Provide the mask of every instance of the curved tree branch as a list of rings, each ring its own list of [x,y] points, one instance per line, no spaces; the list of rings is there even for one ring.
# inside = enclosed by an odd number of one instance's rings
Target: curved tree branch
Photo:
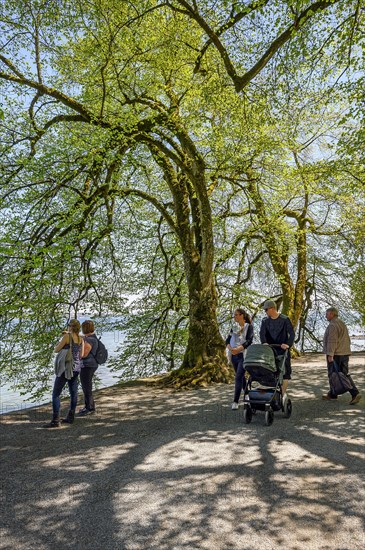
[[[178,8],[169,2],[168,4],[171,9],[182,12],[195,20],[204,31],[208,35],[209,39],[201,51],[200,55],[196,63],[196,69],[197,71],[202,57],[210,44],[213,44],[221,57],[227,72],[233,83],[237,92],[242,91],[263,69],[276,53],[287,42],[318,12],[325,10],[341,0],[320,0],[311,4],[298,15],[292,24],[273,41],[261,57],[246,73],[241,76],[238,75],[234,65],[225,47],[219,37],[226,31],[231,28],[245,16],[252,11],[261,7],[261,3],[254,3],[232,18],[222,26],[215,31],[211,28],[203,16],[199,12],[196,5],[192,7],[187,0],[177,0],[178,4],[183,5],[183,10]]]

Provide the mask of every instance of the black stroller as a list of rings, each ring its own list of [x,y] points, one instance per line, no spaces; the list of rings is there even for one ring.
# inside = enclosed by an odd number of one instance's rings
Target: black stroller
[[[272,424],[274,420],[274,411],[282,410],[284,417],[288,418],[291,416],[292,406],[290,399],[283,400],[282,395],[282,386],[283,376],[285,372],[285,362],[288,350],[282,355],[276,355],[272,346],[260,344],[253,344],[247,348],[244,363],[244,367],[249,376],[246,375],[246,384],[244,392],[244,402],[243,419],[246,424],[250,423],[252,419],[252,415],[258,410],[265,411],[265,424],[268,426]],[[251,383],[256,381],[259,385],[253,388]]]

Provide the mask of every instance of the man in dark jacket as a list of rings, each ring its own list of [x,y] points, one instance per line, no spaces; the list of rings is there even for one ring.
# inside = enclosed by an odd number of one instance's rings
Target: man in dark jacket
[[[266,343],[271,345],[275,345],[274,352],[278,355],[284,355],[287,349],[288,351],[285,364],[285,373],[283,377],[282,392],[284,397],[287,390],[289,378],[291,380],[291,372],[290,349],[294,342],[295,335],[292,324],[288,317],[278,312],[276,303],[271,300],[266,300],[263,307],[268,317],[262,321],[260,329],[260,340],[262,344]]]

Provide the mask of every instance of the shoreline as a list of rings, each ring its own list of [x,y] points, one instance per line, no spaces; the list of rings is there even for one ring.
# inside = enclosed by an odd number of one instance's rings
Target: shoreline
[[[152,387],[168,392],[179,393],[199,389],[194,387],[189,388],[177,389],[169,387],[165,387],[158,382],[168,373],[164,373],[156,374],[149,377],[142,377],[124,381],[122,380],[114,384],[93,390],[93,394],[97,398],[98,395],[102,396],[107,391],[114,391],[125,388]],[[2,412],[2,405],[0,401],[0,418],[16,414],[20,415],[28,411],[51,409],[52,405],[51,399],[42,403],[34,404]],[[294,370],[296,365],[317,362],[325,368],[324,354],[316,352],[307,352],[305,354],[292,358],[292,366]],[[363,364],[364,370],[363,374],[365,374],[365,348],[364,350],[351,352],[350,361],[350,370],[355,358],[363,358]],[[82,391],[80,386],[79,391],[79,396],[78,407],[81,406],[82,398]],[[61,406],[69,400],[68,396],[61,398]],[[207,386],[212,387],[219,385],[214,383]],[[222,384],[226,386],[231,384]],[[295,376],[295,369],[293,375]]]

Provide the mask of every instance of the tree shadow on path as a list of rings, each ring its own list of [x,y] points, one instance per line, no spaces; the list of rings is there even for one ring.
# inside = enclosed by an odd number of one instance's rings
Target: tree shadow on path
[[[1,457],[4,474],[1,481],[2,517],[0,548],[35,549],[62,548],[155,549],[241,549],[257,547],[264,549],[289,548],[355,549],[364,547],[363,505],[364,441],[362,437],[364,402],[350,408],[347,395],[334,402],[322,402],[319,397],[326,385],[325,369],[309,364],[295,366],[295,377],[290,386],[294,405],[292,418],[286,419],[276,412],[273,426],[265,427],[262,414],[257,414],[250,425],[244,425],[242,410],[230,411],[232,387],[222,385],[176,394],[165,390],[141,386],[104,390],[98,393],[98,414],[78,419],[74,425],[57,430],[39,429],[50,414],[43,408],[1,417]],[[362,355],[351,371],[362,390]]]

